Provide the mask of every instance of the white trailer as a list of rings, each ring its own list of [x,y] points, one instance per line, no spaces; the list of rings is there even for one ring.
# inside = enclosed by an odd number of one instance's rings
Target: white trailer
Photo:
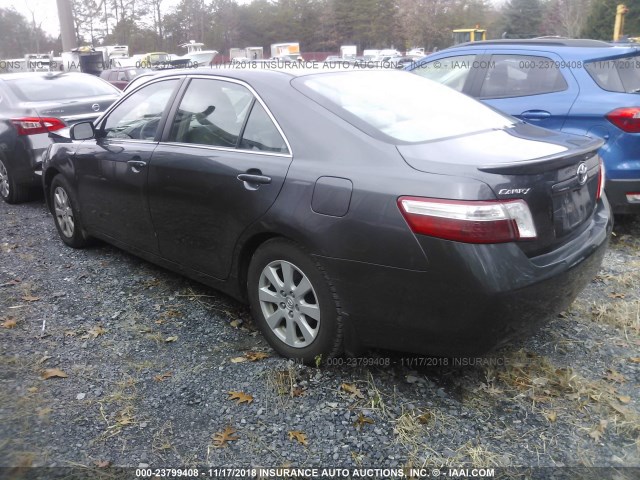
[[[340,47],[340,55],[342,59],[347,60],[351,60],[356,58],[357,54],[357,46],[353,45],[344,45]]]

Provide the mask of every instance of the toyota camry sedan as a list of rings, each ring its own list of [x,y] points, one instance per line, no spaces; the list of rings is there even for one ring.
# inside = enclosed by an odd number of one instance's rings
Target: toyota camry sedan
[[[95,237],[246,301],[262,333],[278,353],[307,363],[372,346],[442,356],[480,354],[514,336],[534,329],[569,305],[599,269],[612,227],[609,205],[603,192],[603,165],[597,153],[602,141],[542,129],[502,114],[447,87],[403,71],[371,71],[175,70],[161,73],[128,92],[95,123],[74,124],[44,155],[43,178],[47,201],[61,240],[74,249],[86,246]]]

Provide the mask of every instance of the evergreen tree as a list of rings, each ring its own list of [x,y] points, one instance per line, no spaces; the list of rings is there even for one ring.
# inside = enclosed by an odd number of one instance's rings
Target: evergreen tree
[[[541,35],[540,25],[544,12],[543,3],[539,0],[510,0],[504,5],[502,20],[502,25],[508,38],[529,38]]]

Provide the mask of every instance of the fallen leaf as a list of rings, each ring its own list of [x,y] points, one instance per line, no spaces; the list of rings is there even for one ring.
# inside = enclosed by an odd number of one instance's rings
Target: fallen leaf
[[[431,413],[427,412],[418,416],[417,419],[419,423],[425,425],[429,423],[433,419],[433,415]]]
[[[613,292],[609,294],[609,297],[611,298],[624,299],[625,297],[625,295],[626,294]]]
[[[630,396],[622,395],[624,396],[619,396],[618,399],[621,403],[625,404],[629,404],[631,402],[631,398]]]
[[[13,317],[7,317],[2,324],[2,327],[10,329],[15,327],[17,323],[17,320]]]
[[[67,378],[68,376],[65,372],[57,368],[53,368],[51,369],[47,369],[42,372],[41,376],[43,379],[47,379],[55,377],[60,378]]]
[[[633,357],[628,360],[632,363],[640,363],[640,357]]]
[[[104,335],[107,331],[99,325],[96,325],[86,332],[95,339],[100,335]]]
[[[589,435],[593,440],[597,442],[601,439],[602,435],[603,435],[608,423],[606,420],[601,420],[599,424],[589,433]]]
[[[300,431],[289,431],[288,433],[290,441],[296,440],[301,444],[305,446],[307,446],[307,439],[306,434]]]
[[[623,383],[627,380],[626,379],[623,375],[616,371],[612,369],[608,369],[607,374],[604,378],[607,380],[618,383]]]
[[[253,402],[253,396],[249,394],[246,394],[242,392],[232,391],[228,392],[229,396],[228,400],[237,400],[237,404],[245,403],[249,404]]]
[[[155,376],[154,379],[155,381],[160,382],[164,381],[164,380],[169,378],[172,377],[172,372],[165,372],[167,373],[160,374]]]
[[[342,383],[341,386],[342,390],[343,390],[353,396],[363,399],[365,398],[361,391],[354,385],[346,383]]]
[[[77,334],[77,332],[70,330],[68,330],[64,332],[65,337],[66,336],[75,337]]]
[[[557,412],[553,411],[547,411],[549,412],[545,412],[544,414],[548,421],[552,423],[556,422],[557,418]]]
[[[247,360],[253,362],[269,358],[269,354],[262,352],[246,352],[244,356],[245,356]]]
[[[299,397],[305,394],[305,390],[299,387],[296,387],[292,390],[291,395],[294,397]]]
[[[49,356],[46,355],[44,356],[38,360],[38,364],[42,364],[46,362],[48,360],[52,358],[53,357]]]
[[[94,463],[98,469],[99,468],[103,469],[109,467],[111,462],[108,460],[96,460]]]
[[[27,388],[27,390],[29,393],[35,393],[39,390],[38,389],[37,387],[31,387]]]
[[[174,342],[179,338],[176,336],[170,336],[165,339],[166,344],[167,343]]]
[[[365,416],[361,413],[360,412],[357,419],[354,423],[355,428],[361,428],[366,424],[374,424],[374,421],[370,418]]]
[[[162,324],[166,323],[166,320],[164,319],[158,319],[160,320],[156,320],[155,323],[158,324]]]
[[[247,361],[248,359],[245,357],[235,357],[231,359],[232,364],[233,363],[242,363]]]
[[[1,285],[0,286],[4,287],[8,286],[12,286],[20,284],[22,282],[18,279],[13,279]]]
[[[233,427],[227,426],[223,431],[215,433],[213,436],[213,446],[216,448],[220,448],[227,447],[229,442],[238,440],[238,437],[235,435],[236,431]]]
[[[40,300],[40,297],[36,297],[31,295],[32,294],[28,294],[21,297],[22,300],[29,302],[34,302]]]
[[[242,324],[242,320],[238,319],[231,321],[230,324],[232,327],[237,329]]]

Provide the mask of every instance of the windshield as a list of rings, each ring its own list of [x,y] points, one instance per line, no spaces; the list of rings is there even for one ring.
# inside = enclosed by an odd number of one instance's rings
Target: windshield
[[[292,84],[301,86],[300,90],[341,117],[373,136],[381,137],[385,140],[406,143],[418,143],[490,129],[501,129],[514,125],[514,120],[493,110],[479,102],[442,85],[406,72],[378,71],[350,71],[306,76],[295,79]]]
[[[119,91],[108,83],[92,75],[84,74],[59,74],[57,75],[43,75],[23,76],[15,78],[7,78],[5,81],[14,94],[22,101],[31,101],[31,102],[64,100],[77,98],[119,94]]]
[[[591,62],[585,65],[587,71],[594,81],[603,89],[608,91],[624,93],[635,93],[640,92],[640,55],[617,59]]]

